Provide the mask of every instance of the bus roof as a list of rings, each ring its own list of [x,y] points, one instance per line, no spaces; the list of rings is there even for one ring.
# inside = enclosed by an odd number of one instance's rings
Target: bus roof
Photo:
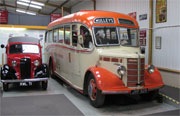
[[[20,42],[25,43],[26,42],[35,43],[39,43],[39,40],[37,38],[31,37],[17,36],[19,37],[12,37],[8,39],[8,43],[15,42]]]
[[[97,11],[91,10],[83,10],[85,11],[81,11],[71,14],[67,15],[56,20],[50,23],[49,22],[48,29],[49,29],[57,27],[59,24],[63,24],[77,22],[82,23],[89,27],[96,26],[125,26],[131,28],[138,28],[139,26],[136,20],[130,16],[125,14],[109,11],[105,11],[95,10]],[[109,19],[113,19],[113,23],[112,21],[110,22],[106,21],[108,22],[99,23],[101,22],[95,22],[95,19],[99,19],[103,20]],[[126,23],[125,21],[130,21]],[[120,20],[124,20],[124,21],[119,21]],[[101,20],[97,20],[99,21]],[[125,23],[122,23],[123,22]]]

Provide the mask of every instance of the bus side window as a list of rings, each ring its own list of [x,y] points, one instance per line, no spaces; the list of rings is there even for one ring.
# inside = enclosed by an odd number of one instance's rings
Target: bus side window
[[[45,36],[45,43],[47,43],[47,39],[49,38],[47,38],[48,32],[49,31],[46,31]]]
[[[73,46],[77,46],[78,35],[76,34],[78,34],[78,30],[77,25],[72,25],[72,44]]]
[[[58,35],[58,29],[55,29],[53,32],[53,42],[56,42],[54,43],[58,42],[58,37],[59,33]]]
[[[81,26],[80,29],[80,35],[82,35],[83,39],[83,43],[82,47],[87,48],[91,48],[92,44],[92,37],[89,31],[85,26]]]
[[[64,37],[64,29],[65,28],[61,27],[59,29],[59,38],[58,43],[63,43]]]
[[[52,31],[49,31],[48,34],[48,43],[52,43],[53,42]]]
[[[64,28],[65,37],[64,38],[64,43],[68,45],[70,45],[70,26],[68,25],[67,24]]]

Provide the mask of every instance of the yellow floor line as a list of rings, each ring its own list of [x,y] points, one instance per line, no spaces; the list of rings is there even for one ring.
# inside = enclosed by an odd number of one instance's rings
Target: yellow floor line
[[[160,93],[159,94],[161,95],[167,99],[168,99],[173,102],[177,104],[178,106],[180,103],[180,102],[164,94]]]

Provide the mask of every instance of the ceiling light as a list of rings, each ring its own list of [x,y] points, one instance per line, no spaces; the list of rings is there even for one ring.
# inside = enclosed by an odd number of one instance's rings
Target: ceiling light
[[[20,9],[16,9],[16,12],[25,13],[31,15],[36,15],[36,13],[34,12],[27,11]]]
[[[30,4],[22,2],[18,1],[17,0],[17,4],[24,5],[24,6],[28,6]]]
[[[32,15],[36,15],[36,13],[32,12],[26,12],[27,14]]]
[[[26,11],[18,9],[16,9],[16,12],[25,13],[26,13]]]
[[[42,6],[44,6],[44,4],[39,2],[31,1],[31,4]]]
[[[18,0],[22,2],[30,3],[30,0]]]
[[[40,6],[35,5],[31,4],[29,6],[34,8],[41,9],[43,8]]]

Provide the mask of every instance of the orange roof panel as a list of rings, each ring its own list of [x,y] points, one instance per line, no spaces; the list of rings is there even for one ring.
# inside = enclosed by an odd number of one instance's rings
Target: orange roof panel
[[[109,11],[103,11],[95,10],[97,11],[89,10],[82,10],[84,11],[80,11],[69,15],[67,15],[56,20],[52,22],[48,25],[48,29],[50,29],[60,24],[63,24],[75,22],[83,23],[84,24],[90,28],[93,26],[125,26],[131,28],[138,28],[139,26],[136,20],[133,18],[125,14]],[[114,23],[96,23],[95,20],[96,19],[98,18],[110,18],[114,19]],[[121,19],[132,21],[134,25],[128,25],[120,24],[118,20]]]

